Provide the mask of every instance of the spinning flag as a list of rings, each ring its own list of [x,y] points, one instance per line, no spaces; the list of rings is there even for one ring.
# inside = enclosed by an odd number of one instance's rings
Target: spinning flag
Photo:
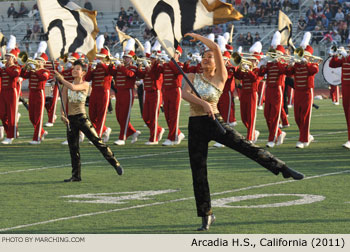
[[[39,0],[37,1],[44,30],[47,35],[47,41],[50,52],[51,59],[56,59],[63,56],[65,53],[76,52],[85,54],[91,62],[95,58],[96,50],[96,46],[95,39],[99,31],[97,27],[97,23],[96,18],[97,12],[93,11],[87,10],[68,0]]]
[[[124,51],[127,44],[127,42],[130,38],[134,39],[136,43],[139,50],[143,52],[144,50],[144,48],[142,44],[137,38],[130,35],[128,35],[120,30],[119,30],[117,26],[115,28],[118,34],[119,40],[121,44],[123,47],[123,51]]]
[[[278,29],[281,34],[281,45],[290,46],[293,48],[295,48],[295,47],[292,41],[292,27],[293,25],[289,18],[286,14],[281,11],[279,11]]]
[[[223,23],[234,20],[240,20],[243,16],[238,11],[233,8],[231,4],[225,3],[219,0],[146,0],[130,0],[135,7],[137,11],[146,23],[149,28],[153,29],[157,36],[159,41],[172,58],[182,37],[187,33],[208,26]]]

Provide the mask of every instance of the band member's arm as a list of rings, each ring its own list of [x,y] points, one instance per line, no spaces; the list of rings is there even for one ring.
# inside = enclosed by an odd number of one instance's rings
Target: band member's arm
[[[21,77],[25,79],[29,79],[31,75],[32,72],[27,70],[26,68],[22,68],[20,75],[20,77]]]
[[[47,70],[40,70],[36,71],[36,74],[39,80],[42,81],[46,81],[48,80],[50,76],[50,72]]]
[[[175,63],[174,63],[171,61],[168,63],[170,68],[173,72],[173,73],[177,75],[181,74],[180,70],[176,67]],[[184,66],[181,62],[177,62],[180,67],[184,70]]]
[[[137,77],[140,79],[144,79],[146,75],[146,69],[142,69],[140,66],[137,71]]]
[[[118,69],[126,76],[130,78],[132,78],[136,76],[136,69],[128,69],[127,67],[123,66],[118,66]]]
[[[233,73],[235,78],[235,79],[242,80],[244,76],[244,74],[241,70],[240,68],[236,68],[238,69]]]
[[[329,64],[330,67],[333,68],[337,68],[342,66],[343,62],[343,58],[339,58],[338,56],[333,56],[331,59],[330,63]]]
[[[308,65],[308,69],[309,75],[314,75],[318,73],[319,69],[319,67],[317,63],[309,63]]]
[[[290,77],[294,75],[295,75],[295,70],[294,66],[291,66],[291,65],[287,67],[285,74]]]
[[[89,89],[89,85],[87,81],[82,82],[84,83],[78,84],[73,84],[65,80],[62,75],[55,71],[56,77],[64,86],[73,91],[88,91]]]
[[[259,76],[263,76],[267,73],[267,69],[266,65],[264,65],[260,67],[259,70],[258,74]]]
[[[4,69],[4,70],[10,77],[15,78],[20,76],[21,71],[19,67],[8,67]]]
[[[93,73],[93,71],[91,65],[88,67],[88,70],[85,76],[85,80],[88,82],[92,81]]]
[[[108,67],[109,76],[110,75],[114,77],[116,77],[117,73],[117,68],[114,64],[110,64]]]
[[[152,79],[157,80],[158,80],[160,76],[162,73],[162,68],[159,63],[155,63],[157,64],[154,64],[150,71],[150,75]]]

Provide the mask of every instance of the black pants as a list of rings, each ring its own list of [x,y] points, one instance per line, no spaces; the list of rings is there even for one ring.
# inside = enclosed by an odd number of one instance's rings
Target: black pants
[[[72,169],[72,177],[79,179],[81,178],[81,165],[79,147],[79,131],[82,131],[85,135],[99,150],[103,155],[106,160],[115,168],[120,165],[117,159],[115,158],[113,153],[109,147],[99,138],[95,129],[92,124],[87,117],[86,114],[77,114],[79,115],[68,116],[70,124],[71,131],[67,131],[67,135],[70,152],[71,157]]]
[[[145,85],[141,84],[143,85],[139,85],[137,89],[137,90],[138,97],[140,110],[141,116],[142,119],[143,111],[143,86]]]
[[[234,129],[228,126],[223,120],[221,116],[217,113],[216,117],[226,130],[225,134],[221,133],[215,121],[207,116],[189,117],[188,136],[188,146],[193,182],[194,192],[198,216],[203,217],[211,214],[211,204],[209,186],[207,176],[207,167],[208,145],[209,141],[213,140],[239,152],[258,163],[272,172],[277,175],[282,167],[285,166],[284,162],[276,158],[269,152],[249,142],[239,133]]]

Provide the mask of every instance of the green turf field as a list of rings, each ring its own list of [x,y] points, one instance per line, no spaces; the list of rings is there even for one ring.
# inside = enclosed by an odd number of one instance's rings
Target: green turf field
[[[82,172],[82,183],[62,183],[63,179],[69,178],[71,171],[68,147],[59,144],[66,139],[64,126],[59,119],[53,128],[47,128],[49,135],[41,145],[33,146],[28,144],[32,137],[33,130],[24,107],[20,106],[21,119],[19,125],[20,137],[10,146],[0,145],[0,233],[194,233],[201,221],[196,215],[187,148],[187,138],[178,146],[165,147],[144,145],[149,136],[149,131],[141,119],[138,104],[135,99],[131,121],[135,128],[142,131],[139,141],[132,146],[129,139],[127,145],[119,147],[111,144],[117,139],[119,128],[114,114],[108,114],[106,125],[113,129],[109,143],[125,170],[124,176],[118,176],[96,149],[85,140],[81,146]],[[342,144],[347,141],[347,131],[342,106],[333,106],[329,100],[315,101],[320,107],[319,111],[314,109],[312,115],[311,132],[315,138],[315,142],[305,149],[296,149],[295,145],[298,138],[298,132],[291,108],[289,118],[291,127],[285,130],[287,135],[284,145],[273,148],[271,152],[294,168],[304,173],[308,177],[302,181],[284,180],[281,175],[277,177],[247,158],[227,148],[216,149],[210,147],[208,163],[209,180],[212,197],[213,208],[217,220],[208,233],[236,233],[249,234],[272,233],[350,233],[350,151],[343,148]],[[257,128],[261,133],[258,145],[265,146],[267,139],[267,128],[262,111],[258,111]],[[189,106],[182,102],[180,127],[187,137],[187,121]],[[239,123],[236,128],[245,135],[246,130],[240,121],[239,106],[236,106],[236,113]],[[165,127],[164,114],[160,113],[160,125]]]

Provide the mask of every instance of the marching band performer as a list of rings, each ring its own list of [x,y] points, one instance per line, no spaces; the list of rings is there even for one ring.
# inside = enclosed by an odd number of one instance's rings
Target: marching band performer
[[[6,65],[2,63],[4,62],[0,62],[0,98],[1,96],[1,78],[2,80],[1,76],[1,72],[2,70],[5,66]],[[3,126],[1,124],[0,129],[0,139],[1,141],[4,137],[4,131],[5,131]],[[0,56],[2,60],[2,54],[0,49]],[[1,97],[0,100],[1,102]]]
[[[350,76],[349,78],[350,72],[350,55],[343,49],[344,50],[339,50],[340,57],[335,53],[332,58],[329,64],[330,67],[333,68],[342,67],[341,70],[342,70],[341,79],[342,103],[345,116],[347,124],[348,136],[348,141],[342,145],[345,148],[350,149]]]
[[[253,56],[249,59],[251,66],[244,64],[240,67],[237,70],[234,74],[235,77],[241,81],[242,86],[240,96],[240,106],[241,116],[242,122],[247,129],[247,135],[246,139],[252,143],[256,143],[260,133],[256,128],[255,130],[257,109],[258,95],[257,96],[258,86],[259,82],[261,81],[263,77],[259,77],[258,74],[257,61],[261,60],[261,54],[262,44],[258,41],[251,47],[249,51]]]
[[[337,85],[330,85],[330,97],[331,99],[333,104],[335,105],[339,105],[339,86]]]
[[[44,65],[48,60],[48,56],[44,53],[42,53],[35,58],[36,63],[28,62],[24,67],[21,72],[21,77],[29,80],[29,118],[34,127],[34,132],[32,140],[28,143],[33,144],[40,144],[44,139],[48,132],[43,129],[43,117],[45,105],[45,95],[44,91],[46,82],[49,78],[50,74],[49,70],[44,69]],[[42,46],[45,44],[41,44]]]
[[[16,60],[20,50],[16,46],[16,38],[12,34],[7,45],[7,52],[5,55],[6,63],[4,67],[0,71],[1,82],[0,105],[0,118],[2,121],[4,129],[6,133],[6,138],[0,143],[5,144],[12,144],[13,139],[17,136],[17,112],[19,95],[16,87],[19,76],[21,71],[20,66],[16,65]]]
[[[128,40],[123,57],[124,65],[118,60],[115,61],[115,65],[111,64],[109,66],[109,70],[115,81],[116,97],[115,111],[118,123],[119,123],[120,127],[119,139],[113,143],[119,145],[125,145],[125,141],[129,136],[133,136],[132,137],[131,143],[135,143],[142,132],[135,130],[135,129],[130,122],[131,112],[132,107],[134,100],[134,88],[136,80],[137,74],[137,68],[132,63],[132,58],[135,57],[134,46],[136,41],[132,38]]]
[[[306,32],[300,46],[302,46],[295,51],[304,50],[304,57],[299,61],[301,62],[296,62],[288,67],[287,72],[288,75],[294,75],[294,79],[295,81],[294,86],[295,90],[294,101],[294,114],[296,123],[299,129],[299,139],[296,144],[296,148],[303,148],[308,146],[314,139],[310,132],[310,128],[312,108],[313,101],[314,95],[313,88],[314,90],[314,79],[319,70],[318,64],[309,62],[309,58],[313,53],[313,48],[309,44],[311,36],[311,32]]]
[[[102,140],[98,135],[96,131],[86,114],[85,107],[85,103],[89,88],[88,82],[84,81],[84,76],[86,72],[86,66],[82,61],[78,60],[73,63],[74,66],[72,72],[74,79],[72,83],[66,81],[62,75],[55,71],[56,77],[64,86],[62,92],[63,103],[68,105],[68,118],[66,118],[61,108],[61,119],[65,124],[70,126],[67,130],[67,136],[69,145],[72,167],[72,177],[63,181],[66,182],[77,182],[81,181],[81,163],[79,149],[79,131],[82,131],[86,136],[102,154],[107,161],[114,167],[118,175],[123,175],[123,169],[119,162],[115,157],[113,152],[111,150]]]
[[[268,142],[266,145],[267,147],[272,148],[276,145],[282,145],[286,134],[286,133],[280,130],[279,126],[279,122],[280,118],[282,105],[283,101],[283,86],[284,76],[286,69],[286,64],[274,59],[268,62],[270,57],[265,57],[261,62],[261,66],[259,70],[259,76],[263,77],[267,73],[266,86],[266,97],[265,101],[264,114],[267,124],[269,131]],[[275,56],[277,55],[281,55],[285,52],[284,48],[280,43],[281,39],[281,35],[279,31],[274,34],[271,46],[276,52]]]
[[[158,122],[160,105],[161,105],[161,92],[163,80],[163,74],[161,73],[161,69],[158,58],[160,51],[161,46],[158,41],[158,39],[152,47],[151,64],[150,66],[146,60],[142,63],[145,67],[144,71],[140,66],[139,68],[139,77],[144,80],[144,87],[143,110],[143,119],[146,124],[150,130],[150,135],[149,140],[144,144],[149,145],[156,145],[161,140],[164,133],[165,129],[159,126]]]
[[[168,146],[176,144],[180,144],[185,137],[185,135],[180,131],[179,127],[179,123],[181,102],[181,92],[182,80],[183,76],[172,61],[166,62],[168,63],[161,64],[160,70],[163,74],[163,106],[165,118],[168,125],[169,131],[167,139],[163,142],[162,146]],[[181,57],[182,51],[182,47],[178,46],[175,53],[174,58],[181,68],[184,65],[179,61],[179,57]]]
[[[111,83],[112,77],[109,72],[108,67],[105,61],[107,57],[110,57],[109,51],[103,47],[104,43],[104,36],[100,35],[96,41],[97,48],[100,52],[96,56],[96,68],[93,69],[91,65],[84,79],[89,82],[92,81],[92,88],[89,101],[89,115],[90,119],[96,130],[101,139],[104,134],[103,141],[108,142],[111,132],[111,128],[105,126],[106,117],[107,113],[110,94]]]
[[[188,128],[188,146],[193,183],[194,192],[198,217],[202,217],[202,225],[196,230],[201,231],[208,230],[215,219],[211,205],[211,201],[207,171],[207,163],[208,145],[209,141],[214,140],[219,142],[234,150],[238,151],[267,169],[276,175],[280,173],[286,178],[292,177],[301,180],[304,176],[302,174],[289,168],[285,163],[275,157],[267,151],[249,142],[235,130],[226,124],[218,112],[217,103],[225,84],[227,77],[227,71],[223,61],[221,52],[218,45],[212,41],[195,33],[184,34],[199,40],[208,46],[208,50],[204,52],[202,62],[203,74],[189,74],[188,77],[198,91],[202,98],[201,99],[194,95],[190,87],[186,84],[183,89],[182,97],[190,103],[190,114]],[[222,132],[217,124],[213,119],[217,118],[219,122],[224,128],[226,132]]]
[[[263,110],[264,109],[263,105],[265,101],[265,95],[266,85],[266,81],[264,78],[259,82],[258,89],[258,105],[257,109],[259,110]]]

